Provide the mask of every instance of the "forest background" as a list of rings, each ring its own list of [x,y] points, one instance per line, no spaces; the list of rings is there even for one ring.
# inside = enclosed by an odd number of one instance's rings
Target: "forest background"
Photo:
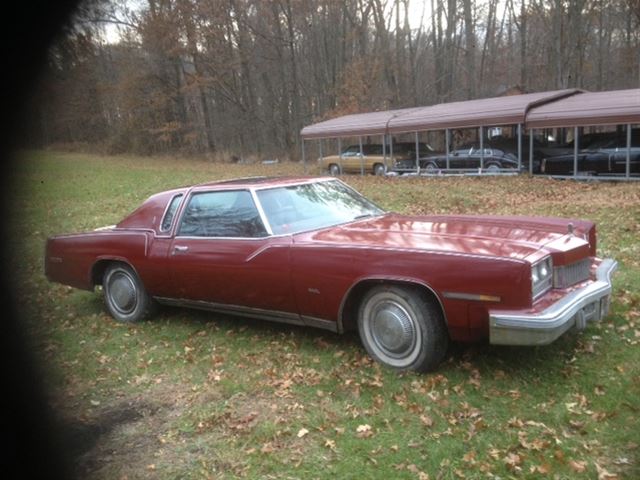
[[[436,104],[444,102],[496,96],[512,89],[527,92],[575,87],[596,91],[640,87],[640,0],[213,0],[116,0],[84,2],[50,51],[47,65],[32,98],[26,144],[38,147],[58,146],[114,154],[204,154],[212,158],[234,159],[275,157],[299,159],[300,128],[316,121],[350,113]]]

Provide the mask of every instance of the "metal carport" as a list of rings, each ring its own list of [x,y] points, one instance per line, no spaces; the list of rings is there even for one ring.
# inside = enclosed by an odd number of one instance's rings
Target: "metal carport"
[[[321,140],[326,138],[359,137],[362,145],[362,136],[381,135],[416,132],[416,147],[418,143],[417,132],[423,131],[444,130],[446,137],[446,155],[448,159],[449,130],[456,128],[471,128],[476,127],[480,129],[480,149],[482,153],[483,127],[495,125],[518,125],[519,164],[522,157],[521,146],[522,127],[530,110],[538,106],[583,92],[577,89],[560,90],[448,103],[430,106],[348,115],[321,122],[304,127],[301,132],[303,160],[306,164],[304,145],[305,140]],[[416,151],[416,169],[420,152]]]
[[[383,135],[416,132],[416,147],[418,143],[418,131],[445,130],[448,158],[449,128],[480,128],[480,148],[482,152],[483,128],[488,125],[518,125],[518,156],[520,164],[522,157],[522,130],[530,130],[530,159],[533,151],[533,130],[539,128],[574,127],[574,138],[578,138],[578,127],[627,124],[627,159],[626,178],[629,178],[629,163],[632,125],[640,123],[640,89],[623,90],[604,92],[587,92],[577,89],[562,90],[448,103],[422,107],[348,115],[310,125],[301,130],[303,160],[306,168],[304,145],[305,140],[358,136],[362,145],[362,135]],[[579,141],[574,141],[574,176],[577,176],[577,160]],[[416,152],[416,168],[420,153]]]
[[[627,144],[625,178],[630,179],[630,158],[632,125],[640,123],[640,89],[623,90],[599,92],[585,92],[578,96],[560,99],[554,102],[539,106],[528,113],[526,120],[526,128],[532,132],[538,128],[556,128],[574,127],[574,178],[578,173],[579,127],[592,126],[609,126],[626,125],[626,136]]]

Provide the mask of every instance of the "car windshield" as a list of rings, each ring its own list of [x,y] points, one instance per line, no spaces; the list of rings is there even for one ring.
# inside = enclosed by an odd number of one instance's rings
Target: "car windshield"
[[[274,234],[288,234],[328,227],[368,217],[382,215],[384,211],[341,182],[336,180],[332,181],[311,183],[261,190],[257,191],[257,195],[269,223]]]

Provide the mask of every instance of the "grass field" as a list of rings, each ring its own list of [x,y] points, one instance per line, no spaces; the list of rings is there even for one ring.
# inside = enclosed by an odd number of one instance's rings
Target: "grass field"
[[[439,371],[428,375],[398,374],[370,361],[355,335],[340,336],[322,331],[177,309],[163,309],[155,319],[135,326],[116,324],[105,312],[100,294],[79,291],[45,281],[42,254],[47,235],[92,229],[117,222],[149,195],[160,190],[206,180],[262,174],[303,173],[298,165],[240,166],[171,158],[108,157],[47,152],[26,152],[13,162],[9,196],[13,201],[7,239],[12,257],[17,305],[31,335],[30,346],[48,367],[45,381],[53,404],[69,434],[68,449],[76,453],[79,478],[396,478],[441,479],[476,478],[640,478],[640,184],[582,183],[533,178],[445,178],[441,179],[345,177],[345,181],[387,209],[414,214],[441,213],[528,214],[588,218],[598,222],[600,255],[618,258],[621,266],[615,278],[615,292],[610,316],[579,335],[568,335],[549,347],[531,348],[454,345]]]

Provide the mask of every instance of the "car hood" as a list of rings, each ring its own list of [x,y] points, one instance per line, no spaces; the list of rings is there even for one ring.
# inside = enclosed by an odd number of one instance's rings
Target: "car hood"
[[[565,260],[570,261],[588,256],[589,245],[583,235],[592,224],[578,220],[568,221],[563,219],[528,217],[466,216],[408,216],[396,214],[387,214],[380,217],[355,222],[325,229],[308,234],[307,240],[313,242],[386,248],[469,254],[533,261],[548,253],[564,254],[574,252]],[[574,234],[568,234],[568,222],[574,223]]]

